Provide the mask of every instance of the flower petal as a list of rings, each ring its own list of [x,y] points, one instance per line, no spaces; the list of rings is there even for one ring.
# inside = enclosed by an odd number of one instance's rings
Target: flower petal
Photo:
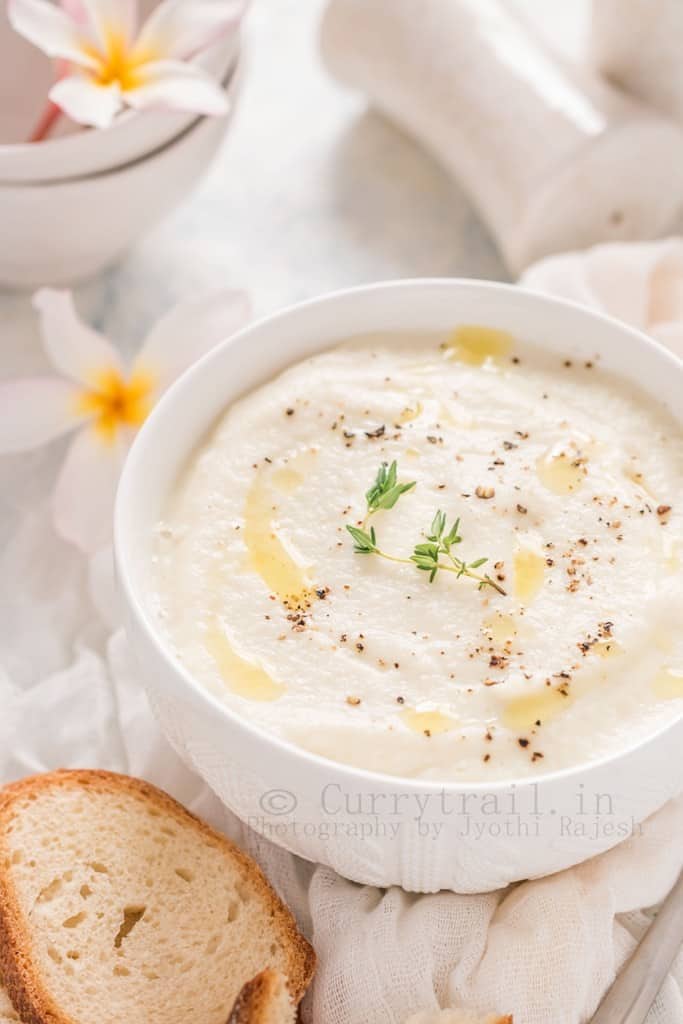
[[[8,7],[8,18],[13,28],[50,57],[66,59],[82,67],[97,68],[97,61],[84,50],[83,32],[66,12],[55,5],[44,0],[10,0]]]
[[[76,427],[82,421],[76,411],[77,389],[66,381],[52,378],[23,378],[0,383],[0,453],[4,454],[29,450],[46,443]]]
[[[121,627],[124,617],[122,603],[122,596],[117,586],[116,582],[113,549],[110,544],[101,548],[91,557],[88,568],[88,588],[90,597],[102,621],[109,629],[113,633]]]
[[[73,439],[58,478],[53,500],[53,509],[55,528],[60,535],[87,553],[92,554],[110,541],[114,500],[119,477],[128,446],[120,438],[114,443],[108,444],[100,440],[94,429],[87,427]]]
[[[82,0],[60,0],[60,7],[79,25],[87,24],[89,20],[87,12],[83,5]]]
[[[205,71],[194,65],[174,60],[164,60],[150,63],[141,68],[137,75],[142,84],[133,89],[126,90],[123,94],[126,103],[134,109],[161,109],[191,111],[201,114],[218,116],[227,113],[229,106],[227,95],[218,83]]]
[[[75,310],[71,292],[43,288],[33,295],[33,306],[41,313],[43,344],[49,359],[62,374],[79,382],[91,385],[103,370],[115,368],[121,371],[121,360],[116,350],[105,337],[81,321]]]
[[[186,59],[193,56],[219,38],[237,29],[246,5],[245,0],[163,0],[150,15],[141,30],[135,45],[134,53],[162,58]]]
[[[217,344],[228,337],[245,324],[249,316],[249,302],[244,292],[223,290],[202,298],[179,304],[162,318],[150,332],[137,357],[133,370],[150,374],[154,380],[158,392],[162,391],[188,367]]]
[[[80,124],[101,128],[108,127],[122,106],[120,86],[118,82],[113,82],[107,85],[100,85],[91,79],[80,75],[72,75],[63,78],[54,85],[48,94],[53,103],[59,107],[73,120]]]
[[[114,45],[126,48],[134,38],[137,26],[138,6],[137,0],[80,0],[80,4],[87,14],[96,39],[103,51],[106,52]]]

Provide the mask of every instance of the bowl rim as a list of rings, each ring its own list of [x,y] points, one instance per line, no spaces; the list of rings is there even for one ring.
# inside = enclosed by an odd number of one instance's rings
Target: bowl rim
[[[683,726],[683,713],[653,732],[601,757],[567,767],[534,775],[486,780],[447,780],[395,775],[353,766],[310,751],[258,725],[225,704],[187,670],[175,657],[156,629],[133,580],[132,557],[124,521],[126,504],[137,487],[137,477],[143,472],[148,448],[154,438],[158,423],[162,423],[179,398],[207,373],[208,368],[227,351],[266,326],[271,326],[300,312],[363,294],[395,291],[399,289],[463,288],[484,294],[495,291],[525,296],[528,300],[560,313],[564,309],[617,329],[669,365],[672,373],[683,380],[683,362],[661,343],[644,332],[600,311],[593,310],[580,303],[514,284],[471,278],[428,277],[395,279],[335,290],[288,306],[254,321],[219,343],[188,368],[164,393],[137,434],[124,465],[117,491],[114,514],[113,549],[118,592],[137,628],[141,630],[167,672],[174,674],[197,702],[203,703],[224,722],[279,750],[281,754],[320,770],[336,773],[350,783],[379,786],[416,793],[442,792],[457,795],[466,793],[495,794],[511,790],[521,793],[537,787],[567,782],[611,766]],[[328,339],[319,347],[321,353],[335,343]],[[302,361],[295,358],[289,365]]]
[[[223,115],[212,115],[200,114],[192,116],[185,112],[191,119],[169,138],[159,143],[151,149],[123,161],[95,171],[56,177],[26,180],[8,177],[0,179],[0,191],[6,189],[37,189],[76,184],[122,173],[148,160],[153,159],[181,142],[205,121],[223,121],[230,118],[243,76],[244,58],[241,46],[220,84],[227,94],[230,104],[228,109]],[[0,160],[4,149],[28,148],[28,142],[14,145],[0,146]],[[147,112],[126,110],[121,116],[122,120],[130,115],[136,117]],[[57,144],[72,136],[67,136],[62,139],[46,140],[45,145]],[[163,113],[179,114],[184,112],[176,111]],[[101,129],[88,129],[92,131],[101,131]]]

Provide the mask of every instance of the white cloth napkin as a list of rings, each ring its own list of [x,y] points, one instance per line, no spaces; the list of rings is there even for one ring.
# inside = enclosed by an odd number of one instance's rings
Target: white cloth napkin
[[[545,259],[527,270],[519,282],[527,287],[564,297],[611,315],[645,331],[683,358],[683,239],[673,238],[664,241],[645,243],[602,245],[584,252],[565,253]]]
[[[402,1024],[418,1010],[459,1005],[479,1011],[513,1012],[517,1024],[577,1024],[588,1019],[617,970],[650,920],[643,910],[662,900],[683,864],[683,798],[671,803],[623,845],[577,868],[491,895],[463,896],[446,892],[423,896],[356,885],[323,868],[301,862],[244,827],[223,809],[205,785],[183,766],[161,736],[130,665],[111,576],[111,551],[105,551],[90,560],[54,535],[43,495],[53,471],[49,458],[36,457],[27,468],[27,459],[0,460],[0,491],[17,512],[17,527],[0,560],[0,782],[58,766],[101,767],[138,774],[160,785],[236,839],[260,862],[315,944],[319,959],[317,978],[305,1005],[304,1020],[318,1024]],[[607,249],[548,261],[526,277],[533,285],[578,296],[680,343],[683,331],[683,241],[654,246]],[[683,1024],[683,959],[680,955],[650,1014],[649,1024]]]

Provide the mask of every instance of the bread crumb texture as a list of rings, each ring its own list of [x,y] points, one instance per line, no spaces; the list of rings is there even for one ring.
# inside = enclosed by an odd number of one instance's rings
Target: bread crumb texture
[[[314,970],[314,953],[252,859],[162,792],[141,781],[105,772],[65,771],[27,778],[0,791],[0,968],[11,1003],[0,1001],[0,1024],[17,1019],[12,1002],[26,1024],[181,1024],[193,1019],[210,1024],[225,1024],[243,985],[269,966],[288,978],[294,1004],[302,998]]]

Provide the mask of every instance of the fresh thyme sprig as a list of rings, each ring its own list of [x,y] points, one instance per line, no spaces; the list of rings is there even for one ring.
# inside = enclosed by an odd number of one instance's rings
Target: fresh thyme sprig
[[[482,567],[489,559],[483,557],[469,563],[455,556],[451,549],[463,541],[459,532],[460,518],[448,530],[446,513],[438,510],[433,519],[425,541],[415,545],[411,558],[404,558],[390,554],[379,547],[374,526],[367,529],[368,518],[381,509],[388,510],[394,507],[400,496],[415,487],[415,481],[407,483],[397,483],[397,464],[395,460],[389,467],[385,462],[381,465],[373,485],[366,493],[367,511],[361,527],[347,525],[346,528],[354,542],[354,552],[360,554],[373,554],[399,564],[413,565],[419,570],[428,572],[430,584],[435,578],[440,569],[455,574],[458,579],[464,576],[477,581],[479,590],[488,585],[504,596],[506,591],[487,574],[479,574],[476,570]],[[442,556],[448,560],[442,562]]]
[[[475,571],[487,562],[488,558],[479,558],[469,563],[456,557],[450,549],[462,541],[459,531],[460,519],[456,519],[450,530],[446,531],[446,514],[439,510],[434,516],[426,542],[417,544],[410,559],[418,569],[429,572],[429,582],[432,583],[440,569],[455,572],[458,579],[464,575],[477,581],[479,590],[488,585],[504,595],[506,591],[487,574],[481,575]],[[445,556],[451,564],[445,564],[439,560],[441,555]]]

